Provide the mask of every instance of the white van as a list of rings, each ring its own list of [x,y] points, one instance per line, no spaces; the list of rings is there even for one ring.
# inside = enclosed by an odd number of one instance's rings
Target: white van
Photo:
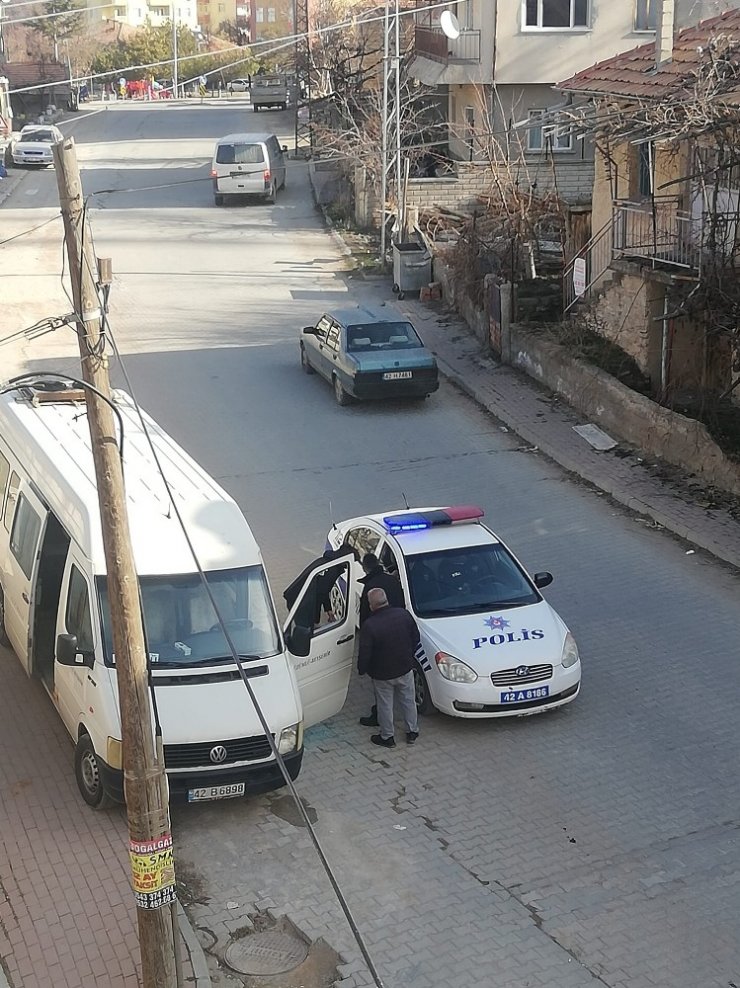
[[[123,798],[121,728],[100,517],[86,407],[81,393],[61,389],[56,391],[24,390],[0,396],[0,637],[12,646],[29,675],[41,679],[75,743],[75,772],[82,797],[95,808]],[[123,426],[123,462],[130,530],[140,586],[154,695],[163,729],[165,761],[172,798],[195,802],[275,789],[285,783],[230,652],[159,474],[132,401],[124,392],[113,392]],[[258,545],[237,504],[148,416],[147,427],[206,576],[291,776],[297,777],[303,756],[303,729],[339,712],[346,698],[353,658],[354,614],[343,604],[345,580],[354,585],[347,560],[318,565],[308,573],[281,632]],[[335,605],[322,624],[315,617],[329,583]]]
[[[270,134],[229,134],[217,142],[214,152],[211,175],[216,206],[222,206],[227,196],[261,196],[271,203],[275,203],[278,190],[285,188],[286,176],[285,148],[280,145],[276,136]]]

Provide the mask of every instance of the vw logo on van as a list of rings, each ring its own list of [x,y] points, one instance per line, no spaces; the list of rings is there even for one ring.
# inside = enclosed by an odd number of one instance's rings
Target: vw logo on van
[[[216,764],[224,762],[227,756],[226,748],[222,745],[215,745],[210,751],[210,760]]]

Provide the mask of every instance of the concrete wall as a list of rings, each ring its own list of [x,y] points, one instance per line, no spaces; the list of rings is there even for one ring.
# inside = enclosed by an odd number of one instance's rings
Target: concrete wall
[[[547,387],[561,395],[576,409],[608,432],[663,460],[700,477],[707,483],[740,495],[740,465],[727,458],[701,423],[671,411],[632,391],[604,372],[570,355],[565,348],[542,339],[535,331],[512,325],[513,363]]]
[[[597,62],[654,40],[654,32],[635,32],[634,27],[634,0],[591,0],[589,27],[573,29],[532,29],[525,26],[523,16],[524,4],[515,0],[501,0],[497,5],[495,80],[499,83],[522,84],[539,82],[553,84]],[[736,0],[676,0],[676,22],[682,27],[738,6]]]

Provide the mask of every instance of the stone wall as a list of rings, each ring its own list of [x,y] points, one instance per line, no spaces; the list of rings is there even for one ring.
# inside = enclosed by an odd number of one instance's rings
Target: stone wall
[[[590,329],[617,345],[634,359],[642,372],[651,377],[655,371],[655,327],[659,325],[652,322],[652,313],[658,303],[662,306],[665,289],[662,285],[649,281],[639,274],[628,274],[611,270],[609,279],[600,286],[600,294],[585,319]]]
[[[714,441],[703,424],[672,411],[631,390],[603,371],[574,357],[563,347],[543,339],[535,331],[512,325],[512,362],[541,383],[561,395],[577,410],[607,431],[646,452],[702,478],[705,482],[740,495],[740,464],[731,461]]]

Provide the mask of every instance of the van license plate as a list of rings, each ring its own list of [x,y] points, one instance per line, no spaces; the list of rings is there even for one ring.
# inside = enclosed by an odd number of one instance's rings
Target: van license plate
[[[383,380],[388,381],[394,380],[411,379],[412,377],[412,371],[403,371],[401,372],[388,372],[383,374]]]
[[[234,784],[192,789],[188,791],[188,801],[190,802],[215,800],[219,799],[237,797],[245,794],[245,783],[236,783]]]

